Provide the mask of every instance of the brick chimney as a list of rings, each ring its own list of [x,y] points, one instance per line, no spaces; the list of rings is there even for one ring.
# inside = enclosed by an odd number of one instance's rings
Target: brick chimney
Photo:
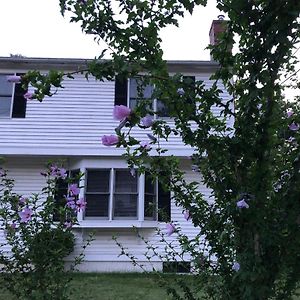
[[[213,20],[212,23],[209,33],[210,41],[210,45],[217,45],[219,41],[219,37],[220,33],[222,33],[226,31],[227,27],[227,22],[229,21],[224,20],[225,16],[223,15],[219,15],[218,18],[218,20]],[[213,60],[212,56],[211,55],[211,60]]]

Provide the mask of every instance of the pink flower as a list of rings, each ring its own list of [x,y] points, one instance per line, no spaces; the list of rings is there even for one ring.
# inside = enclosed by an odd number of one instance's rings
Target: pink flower
[[[11,230],[15,230],[17,226],[18,225],[14,222],[13,221],[10,225],[9,223],[9,227]]]
[[[30,92],[26,92],[24,95],[24,98],[27,100],[31,100],[33,98],[34,94],[35,93]]]
[[[144,127],[151,127],[153,123],[153,117],[151,115],[147,115],[141,119],[141,122]]]
[[[113,115],[114,119],[118,120],[122,120],[128,117],[131,113],[131,109],[126,106],[122,105],[115,105],[113,111]]]
[[[55,176],[60,177],[63,179],[65,179],[67,176],[67,171],[63,168],[59,168],[55,165],[54,165],[50,167],[50,172],[51,176]]]
[[[66,207],[70,207],[69,208],[74,210],[78,208],[77,207],[76,204],[74,200],[70,200],[66,203]]]
[[[238,272],[240,269],[240,264],[238,262],[234,262],[233,267],[232,265],[232,270],[235,270],[233,271]]]
[[[166,224],[167,236],[168,236],[172,235],[176,230],[176,228],[174,224],[172,223],[168,223]]]
[[[6,171],[1,168],[0,169],[0,177],[2,177],[6,176]]]
[[[119,140],[119,137],[115,135],[105,135],[103,136],[102,137],[102,144],[106,146],[112,146],[118,144]]]
[[[85,200],[83,199],[85,198],[80,198],[80,199],[76,201],[76,204],[78,208],[78,211],[80,211],[80,210],[85,208],[86,204]]]
[[[13,75],[9,76],[7,76],[7,81],[11,83],[20,83],[21,81],[21,76]]]
[[[67,228],[67,229],[72,227],[72,222],[65,221],[67,222],[64,223],[65,228]]]
[[[290,111],[287,112],[287,118],[291,118],[289,117],[293,116],[294,112],[290,110]]]
[[[150,150],[151,148],[151,146],[150,146],[148,141],[141,141],[140,144],[141,147],[147,150]]]
[[[69,184],[69,189],[68,189],[70,194],[74,196],[79,195],[80,191],[80,189],[77,184],[71,184],[70,186]]]
[[[190,220],[191,217],[190,214],[189,210],[185,210],[183,214],[186,221]]]
[[[243,199],[241,200],[236,203],[237,207],[242,209],[243,208],[247,208],[248,210],[249,206],[248,203]]]
[[[22,223],[26,223],[26,222],[30,221],[31,218],[33,213],[31,209],[27,207],[25,207],[22,211],[18,213],[19,217],[21,218],[20,222]]]
[[[183,96],[185,93],[184,89],[183,88],[179,88],[177,89],[177,93],[179,96]]]
[[[300,127],[299,124],[298,124],[294,122],[293,123],[289,125],[289,129],[293,131],[295,131],[299,130]]]
[[[27,202],[28,198],[27,198],[23,196],[22,195],[19,199],[19,204],[22,205],[23,205]]]

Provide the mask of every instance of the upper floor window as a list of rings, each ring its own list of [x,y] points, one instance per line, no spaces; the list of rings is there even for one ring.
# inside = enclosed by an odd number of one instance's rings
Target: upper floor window
[[[128,79],[122,78],[117,77],[115,83],[115,105],[123,105],[128,106],[133,109],[142,101],[148,100],[151,109],[155,111],[159,117],[169,117],[169,112],[164,102],[160,99],[153,99],[152,96],[154,90],[154,86],[149,84],[143,86],[139,78],[132,78]],[[182,80],[187,84],[195,84],[195,76],[183,76]],[[188,97],[191,96],[189,91]]]
[[[21,84],[17,84],[13,83],[7,81],[7,76],[13,75],[15,74],[0,74],[0,118],[4,117],[11,118],[25,118],[26,110],[26,100],[23,95],[27,92],[22,89]]]

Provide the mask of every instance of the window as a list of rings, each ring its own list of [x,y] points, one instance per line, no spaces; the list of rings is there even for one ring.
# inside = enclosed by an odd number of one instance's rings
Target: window
[[[151,180],[148,174],[133,177],[128,169],[86,169],[85,200],[87,203],[84,215],[85,219],[125,220],[159,220],[168,221],[170,218],[170,192],[161,191],[159,182]],[[159,216],[158,208],[162,209],[168,217],[163,219]]]
[[[55,201],[55,204],[53,218],[54,221],[61,221],[60,218],[66,219],[67,216],[62,216],[59,211],[62,206],[63,208],[66,204],[66,200],[65,196],[67,196],[68,192],[68,181],[65,179],[58,178],[56,182],[55,193],[54,197]],[[80,170],[76,169],[78,170],[72,170],[67,172],[69,180],[70,179],[71,179],[71,183],[76,183],[79,187],[79,178]]]
[[[174,261],[171,261],[167,262],[163,262],[163,273],[190,273],[191,271],[191,263],[186,261],[179,261],[181,262]]]
[[[17,84],[11,83],[7,81],[7,76],[14,74],[0,74],[0,117],[25,118],[26,110],[26,100],[23,95],[27,92],[22,89],[21,84]],[[16,74],[19,75],[21,74]]]

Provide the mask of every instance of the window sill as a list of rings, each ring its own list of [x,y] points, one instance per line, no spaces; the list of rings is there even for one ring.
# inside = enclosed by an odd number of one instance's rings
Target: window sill
[[[80,221],[78,225],[74,225],[73,228],[130,228],[134,227],[139,228],[154,228],[158,227],[158,221],[143,221],[131,220],[133,221],[127,220],[115,220],[111,221],[105,220],[82,220],[84,221]]]

